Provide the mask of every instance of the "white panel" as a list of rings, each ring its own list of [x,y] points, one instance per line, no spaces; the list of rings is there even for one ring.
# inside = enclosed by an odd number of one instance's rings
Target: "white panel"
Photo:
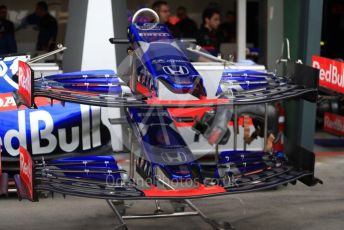
[[[85,32],[86,20],[87,14],[88,0],[70,0],[69,3],[69,12],[68,21],[65,40],[65,45],[67,48],[63,55],[63,71],[65,72],[76,71],[80,71],[82,61],[83,49],[83,45]]]
[[[237,0],[237,38],[238,48],[237,53],[238,57],[237,58],[238,61],[245,60],[246,58],[246,19],[247,11],[246,13],[247,5],[247,1],[245,0]]]
[[[89,0],[88,4],[87,13],[83,52],[81,70],[102,69],[116,69],[115,46],[109,43],[108,39],[114,36],[114,31],[112,9],[112,5],[111,0],[102,0],[100,5],[100,0]]]

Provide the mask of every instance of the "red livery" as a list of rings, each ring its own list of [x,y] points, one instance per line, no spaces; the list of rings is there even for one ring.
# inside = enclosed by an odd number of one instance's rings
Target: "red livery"
[[[29,153],[26,149],[21,146],[19,147],[20,163],[20,174],[14,177],[17,189],[19,200],[23,199],[27,199],[32,201],[36,201],[37,200],[34,189],[34,173],[33,175],[34,168],[34,164],[32,159]]]
[[[324,130],[331,133],[341,136],[344,136],[344,116],[342,116],[335,114],[327,112],[324,115]]]
[[[18,70],[19,86],[18,93],[20,97],[21,101],[21,103],[27,106],[31,106],[33,101],[32,88],[31,90],[32,84],[32,71],[30,67],[25,62],[19,61],[18,64],[19,65]]]
[[[312,61],[312,66],[320,70],[319,82],[320,86],[340,93],[344,94],[344,63],[330,59],[325,58],[317,56],[313,56]]]

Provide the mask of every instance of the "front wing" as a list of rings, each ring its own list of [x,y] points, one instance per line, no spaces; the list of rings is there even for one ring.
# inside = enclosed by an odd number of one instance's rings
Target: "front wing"
[[[158,178],[159,187],[151,185],[143,187],[137,183],[133,178],[129,178],[127,171],[118,167],[116,162],[112,162],[106,158],[100,159],[89,159],[75,158],[65,161],[54,160],[46,161],[33,161],[30,154],[26,150],[20,147],[20,174],[15,176],[19,199],[28,199],[32,201],[38,201],[38,193],[43,191],[54,192],[69,195],[93,198],[117,200],[170,199],[188,199],[210,197],[264,190],[289,183],[295,184],[299,180],[309,177],[312,179],[302,181],[310,186],[316,184],[317,180],[314,177],[311,165],[309,163],[310,169],[305,165],[301,168],[286,164],[271,166],[229,177],[224,180],[217,180],[221,183],[197,183],[191,188],[173,188]],[[314,154],[300,148],[299,156],[305,158],[305,156],[313,156],[309,160],[314,162]],[[221,167],[221,165],[216,165],[216,167]]]
[[[290,183],[295,183],[299,180],[310,186],[318,182],[314,175],[314,154],[302,148],[297,147],[291,152],[286,154],[290,160],[282,164],[266,167],[247,173],[236,174],[228,180],[217,183],[208,183],[198,182],[193,188],[171,188],[158,178],[158,184],[149,184],[148,188],[139,186],[128,174],[125,170],[117,168],[86,169],[81,169],[80,167],[62,168],[54,162],[33,162],[29,153],[21,148],[20,155],[20,174],[15,177],[20,199],[26,198],[33,201],[37,201],[37,191],[49,191],[78,196],[106,199],[179,199],[207,197],[262,190]],[[63,101],[108,107],[125,107],[171,108],[210,107],[244,105],[267,103],[275,101],[294,98],[307,100],[314,103],[317,98],[317,89],[318,83],[315,72],[310,71],[306,72],[297,70],[291,71],[289,76],[279,79],[277,84],[254,90],[248,90],[237,93],[222,94],[219,98],[214,99],[202,98],[198,100],[184,101],[149,99],[143,99],[139,96],[132,93],[126,85],[113,73],[108,72],[102,73],[84,73],[45,77],[34,81],[27,65],[22,64],[18,67],[23,69],[19,78],[19,88],[16,95],[18,103],[34,108],[34,98],[41,96]],[[218,171],[221,165],[216,164],[215,167]],[[74,164],[83,165],[84,161]],[[95,163],[101,164],[105,163],[100,161]],[[99,174],[103,176],[99,179]]]
[[[154,107],[173,108],[208,107],[223,106],[246,105],[268,103],[281,100],[296,98],[302,98],[314,102],[317,98],[317,86],[318,88],[317,72],[313,68],[294,63],[290,68],[291,70],[287,76],[271,78],[272,83],[267,86],[251,90],[246,90],[238,92],[229,91],[221,93],[218,98],[202,98],[194,100],[162,100],[155,98],[142,98],[142,96],[132,93],[129,87],[112,71],[93,71],[79,72],[48,76],[33,80],[33,76],[32,72],[27,64],[22,62],[19,66],[20,73],[24,73],[19,76],[19,90],[14,94],[18,104],[23,104],[29,107],[34,107],[34,97],[45,97],[62,101],[106,107]],[[247,72],[242,74],[247,77]],[[267,79],[270,75],[266,74]]]

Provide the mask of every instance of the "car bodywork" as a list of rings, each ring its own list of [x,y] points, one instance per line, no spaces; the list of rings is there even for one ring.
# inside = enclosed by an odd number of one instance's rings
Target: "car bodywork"
[[[314,176],[314,154],[299,146],[292,146],[283,152],[269,151],[252,151],[231,149],[214,153],[211,163],[203,161],[194,155],[176,127],[179,122],[191,122],[196,135],[204,137],[211,145],[219,145],[227,142],[230,134],[227,123],[237,119],[233,109],[238,109],[239,114],[251,114],[256,122],[266,113],[269,123],[261,132],[265,134],[269,132],[276,133],[276,116],[273,110],[270,114],[266,104],[282,100],[307,100],[311,103],[316,103],[318,82],[315,74],[301,76],[297,70],[291,70],[287,76],[280,76],[276,74],[246,70],[241,71],[226,69],[216,87],[216,97],[210,99],[202,77],[188,60],[183,50],[174,40],[165,25],[148,23],[133,23],[129,26],[128,33],[133,61],[133,73],[127,85],[114,71],[108,70],[79,72],[59,74],[34,79],[29,65],[24,61],[19,61],[17,67],[18,86],[14,91],[16,101],[18,105],[25,105],[34,111],[38,106],[34,98],[42,97],[67,103],[57,106],[62,111],[68,110],[70,102],[96,106],[121,108],[125,111],[127,121],[131,128],[134,141],[138,147],[135,164],[136,171],[145,182],[145,186],[140,186],[130,173],[119,166],[115,156],[88,156],[84,154],[71,153],[61,157],[34,159],[22,141],[19,148],[20,160],[20,174],[16,175],[15,179],[20,199],[25,198],[34,201],[38,200],[37,192],[48,191],[86,197],[119,200],[124,199],[187,199],[255,191],[295,182],[299,180],[309,186],[315,185],[318,181]],[[158,186],[162,183],[161,174],[170,181],[191,182],[192,186],[187,188],[165,189]],[[189,121],[182,116],[174,114],[176,108],[183,109],[185,113],[192,110],[201,108],[205,110]],[[187,100],[176,100],[159,95],[161,84],[177,95],[186,95]],[[83,120],[77,117],[70,119]]]

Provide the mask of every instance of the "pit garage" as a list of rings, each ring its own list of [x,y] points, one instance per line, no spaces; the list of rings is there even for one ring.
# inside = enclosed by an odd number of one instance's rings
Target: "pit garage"
[[[344,222],[343,184],[344,124],[344,51],[341,37],[343,33],[344,5],[342,1],[311,0],[307,1],[257,0],[206,1],[201,2],[137,0],[119,1],[102,0],[3,1],[0,8],[0,229],[156,229],[340,229]]]

